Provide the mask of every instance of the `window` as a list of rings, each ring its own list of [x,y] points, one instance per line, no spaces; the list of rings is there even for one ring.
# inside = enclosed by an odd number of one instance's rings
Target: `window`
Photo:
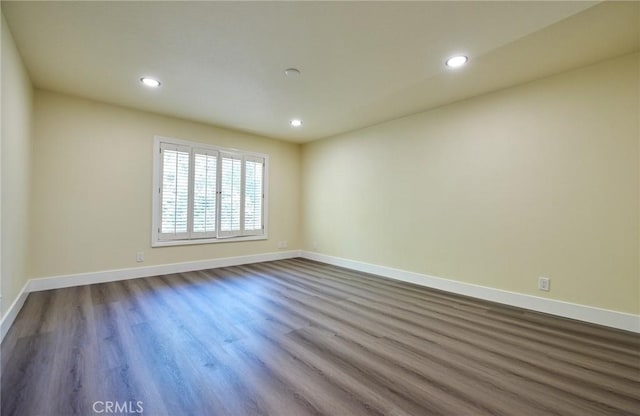
[[[152,245],[156,246],[266,239],[266,183],[268,159],[266,155],[160,137],[156,137],[154,143],[153,231]]]

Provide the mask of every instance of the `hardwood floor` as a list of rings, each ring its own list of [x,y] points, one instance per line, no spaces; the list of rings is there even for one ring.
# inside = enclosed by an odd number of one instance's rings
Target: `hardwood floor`
[[[31,293],[2,346],[1,415],[62,415],[123,414],[165,415],[399,415],[563,415],[640,415],[640,336],[458,296],[301,259],[271,262]]]

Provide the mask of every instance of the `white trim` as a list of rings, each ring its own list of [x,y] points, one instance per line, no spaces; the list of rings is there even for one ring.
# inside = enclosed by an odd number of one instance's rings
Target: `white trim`
[[[299,257],[299,251],[291,250],[234,257],[230,257],[168,264],[153,266],[119,269],[104,271],[55,276],[43,278],[30,279],[29,292],[63,288],[75,286],[116,281],[193,271],[270,261]]]
[[[379,275],[384,277],[463,295],[563,317],[597,324],[633,332],[640,333],[640,315],[637,315],[551,299],[502,290],[403,270],[328,255],[315,252],[301,251],[300,255],[304,258],[368,273]]]
[[[30,292],[48,290],[82,285],[108,282],[214,268],[225,267],[300,257],[415,284],[504,304],[634,332],[640,333],[640,316],[631,314],[512,292],[402,270],[308,251],[289,250],[242,256],[132,268],[30,279],[24,286],[0,322],[0,343],[15,320]]]
[[[176,144],[181,146],[196,147],[200,149],[210,149],[219,152],[223,152],[240,153],[244,155],[253,156],[259,158],[268,158],[268,155],[263,153],[253,151],[249,151],[237,148],[224,147],[203,142],[198,142],[170,137],[166,136],[156,135],[154,137],[154,142],[166,142],[172,144]]]
[[[290,250],[241,256],[168,264],[154,266],[131,268],[65,275],[31,279],[26,282],[18,296],[0,322],[0,343],[12,325],[21,309],[29,293],[39,291],[63,288],[90,284],[101,283],[176,273],[214,268],[225,267],[270,261],[299,257],[301,253],[297,250]]]
[[[240,236],[228,237],[204,238],[196,238],[188,240],[163,240],[152,243],[151,247],[179,246],[184,245],[211,244],[229,242],[254,241],[259,240],[267,240],[269,236],[260,234],[261,235],[254,235]]]
[[[30,281],[27,281],[12,304],[7,311],[3,316],[0,322],[0,344],[12,325],[25,302],[29,292]]]

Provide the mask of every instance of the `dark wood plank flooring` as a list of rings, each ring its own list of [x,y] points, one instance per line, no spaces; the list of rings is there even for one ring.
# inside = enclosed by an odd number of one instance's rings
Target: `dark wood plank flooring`
[[[31,293],[2,345],[1,415],[84,415],[105,414],[110,402],[112,414],[177,415],[399,415],[576,415],[640,415],[640,336],[634,334],[498,305],[301,259],[287,260]]]

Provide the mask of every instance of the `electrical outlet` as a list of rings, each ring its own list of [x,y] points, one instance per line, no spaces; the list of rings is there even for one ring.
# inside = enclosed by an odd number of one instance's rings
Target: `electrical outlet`
[[[136,253],[136,262],[144,262],[144,252],[142,251],[140,251]]]
[[[278,242],[278,249],[284,249],[288,248],[288,242],[285,240]]]
[[[538,289],[542,291],[549,291],[550,289],[550,279],[546,277],[539,277],[538,282]]]

